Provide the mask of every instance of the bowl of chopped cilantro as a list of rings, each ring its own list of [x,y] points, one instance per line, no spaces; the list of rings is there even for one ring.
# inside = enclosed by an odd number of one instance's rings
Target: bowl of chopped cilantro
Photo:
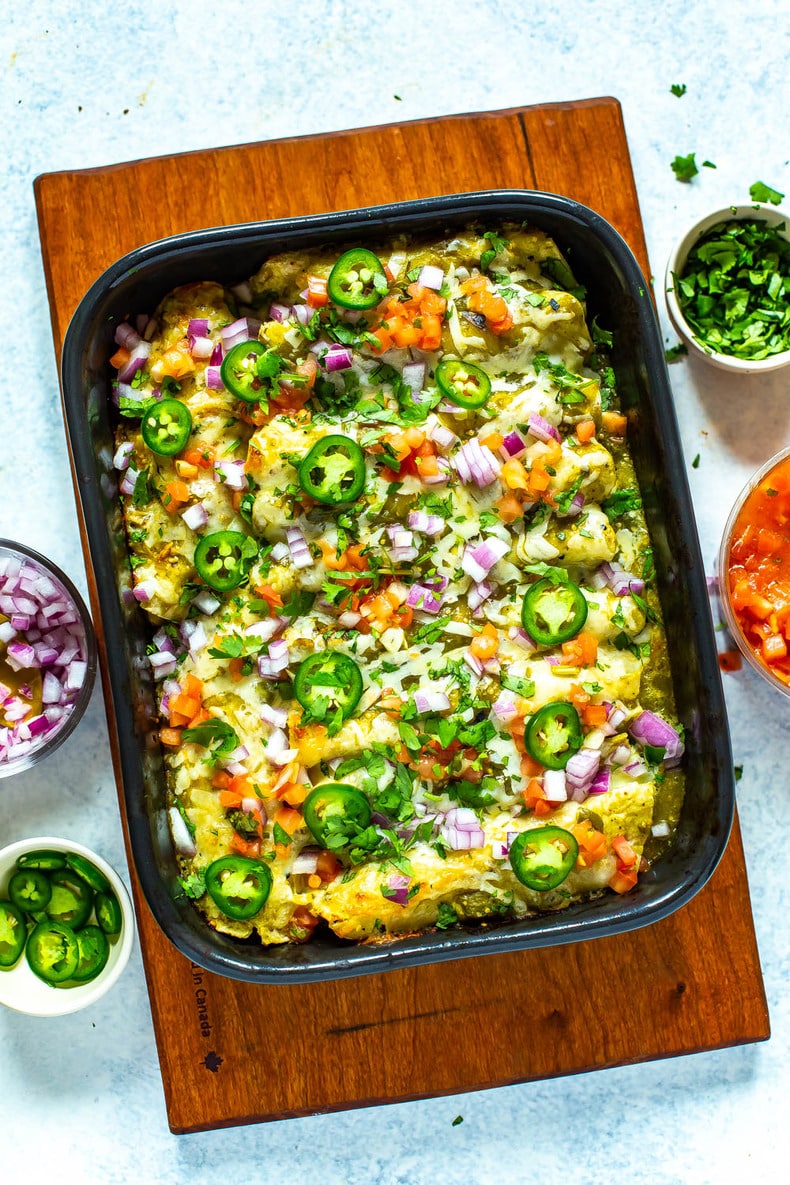
[[[716,211],[696,222],[681,239],[669,258],[664,285],[669,316],[678,334],[690,350],[722,369],[743,374],[760,374],[790,364],[790,216],[777,209],[768,209],[755,202],[745,205],[732,205]]]

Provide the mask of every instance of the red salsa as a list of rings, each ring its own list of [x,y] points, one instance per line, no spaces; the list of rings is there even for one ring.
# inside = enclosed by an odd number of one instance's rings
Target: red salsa
[[[790,457],[787,457],[769,472],[747,497],[733,525],[726,576],[732,610],[744,638],[757,659],[782,681],[790,685]]]

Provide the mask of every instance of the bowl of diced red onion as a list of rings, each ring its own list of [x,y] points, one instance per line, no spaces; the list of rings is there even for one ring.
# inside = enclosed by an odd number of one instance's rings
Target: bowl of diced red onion
[[[68,577],[45,557],[18,543],[0,539],[0,779],[28,768],[60,746],[77,725],[90,699],[97,669],[97,647],[92,622],[82,598]]]

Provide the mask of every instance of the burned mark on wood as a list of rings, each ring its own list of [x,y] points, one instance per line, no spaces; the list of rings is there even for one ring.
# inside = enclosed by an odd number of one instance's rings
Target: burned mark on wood
[[[687,986],[685,982],[679,981],[676,985],[673,992],[674,995],[679,998],[686,992]]]
[[[437,1018],[442,1019],[453,1013],[467,1011],[460,1007],[438,1009],[422,1013],[415,1013],[402,1016],[386,1017],[380,1020],[359,1023],[351,1025],[334,1027],[326,1030],[327,1036],[340,1036],[392,1024],[409,1023],[420,1020]]]

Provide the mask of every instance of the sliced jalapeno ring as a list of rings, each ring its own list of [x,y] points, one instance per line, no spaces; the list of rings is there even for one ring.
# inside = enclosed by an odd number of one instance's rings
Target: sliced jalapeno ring
[[[360,310],[372,308],[379,303],[388,290],[388,283],[384,267],[380,259],[372,252],[364,248],[355,248],[344,253],[337,261],[331,271],[327,283],[327,294],[332,302],[342,307]]]
[[[90,861],[78,853],[70,852],[66,854],[66,860],[69,867],[96,892],[106,892],[110,890],[110,883],[104,874]]]
[[[31,969],[38,977],[51,984],[59,984],[72,979],[79,963],[79,949],[76,934],[70,926],[53,920],[47,920],[36,925],[29,935],[26,948],[26,958]]]
[[[142,416],[141,431],[144,442],[154,453],[164,456],[172,456],[181,452],[187,445],[192,429],[192,417],[188,407],[178,399],[166,398],[151,405]]]
[[[574,867],[578,854],[578,842],[570,832],[558,826],[546,825],[527,830],[518,835],[511,845],[509,851],[509,859],[515,875],[526,887],[539,892],[550,890],[562,884]]]
[[[95,912],[98,925],[105,934],[112,936],[119,934],[122,927],[122,913],[120,905],[116,896],[111,889],[106,892],[101,891],[96,894],[95,903]]]
[[[479,366],[456,359],[444,359],[437,365],[434,375],[437,386],[446,399],[463,408],[473,410],[481,408],[486,404],[491,393],[491,379]]]
[[[347,847],[359,833],[370,825],[371,809],[365,794],[353,787],[342,783],[325,783],[318,786],[308,795],[303,807],[305,823],[318,843],[327,849],[335,851]]]
[[[9,968],[14,966],[24,950],[27,937],[27,926],[22,912],[13,902],[6,900],[0,900],[0,968]]]
[[[553,646],[569,640],[579,633],[587,620],[588,604],[580,588],[572,582],[555,580],[550,577],[544,577],[531,586],[525,595],[522,608],[522,621],[525,631],[539,645]]]
[[[72,975],[73,979],[78,982],[88,982],[96,978],[107,964],[110,951],[109,943],[105,932],[96,925],[91,924],[84,927],[76,933],[78,948],[78,965]]]
[[[76,930],[87,921],[93,908],[94,896],[93,891],[87,883],[69,869],[55,870],[50,876],[51,897],[45,908],[46,917],[54,922],[61,923]]]
[[[8,890],[9,897],[13,903],[19,909],[29,913],[34,913],[45,909],[49,903],[52,895],[52,890],[49,879],[44,872],[34,869],[20,869],[15,872],[9,881]]]
[[[36,850],[21,855],[17,858],[16,865],[18,869],[36,869],[44,871],[50,871],[66,868],[66,858],[65,853],[51,850]]]
[[[296,672],[293,685],[295,698],[312,720],[327,721],[339,714],[342,722],[350,717],[361,697],[363,688],[363,678],[359,666],[347,655],[334,651],[319,651],[311,655],[301,663]]]
[[[223,592],[237,588],[246,578],[250,567],[257,554],[257,546],[251,538],[238,531],[225,530],[210,534],[201,538],[195,549],[193,561],[198,574],[207,585],[216,591]]]
[[[343,435],[336,434],[324,437],[313,446],[299,465],[298,474],[300,484],[305,493],[323,503],[333,505],[355,501],[364,489],[366,473],[363,451],[355,441]]]
[[[229,855],[218,859],[208,866],[205,873],[206,890],[219,909],[232,920],[247,920],[255,916],[263,907],[269,895],[273,877],[268,866],[257,860],[240,856]]]
[[[582,743],[582,728],[578,712],[572,704],[563,701],[546,704],[529,719],[525,731],[525,745],[530,755],[543,766],[552,770],[564,769],[573,754],[578,751]]]
[[[222,381],[229,392],[236,397],[250,403],[256,403],[267,397],[267,389],[266,380],[270,375],[260,373],[259,368],[262,358],[270,352],[259,340],[250,340],[238,344],[229,351],[221,363],[220,374]],[[264,365],[264,369],[268,371],[269,367]]]

